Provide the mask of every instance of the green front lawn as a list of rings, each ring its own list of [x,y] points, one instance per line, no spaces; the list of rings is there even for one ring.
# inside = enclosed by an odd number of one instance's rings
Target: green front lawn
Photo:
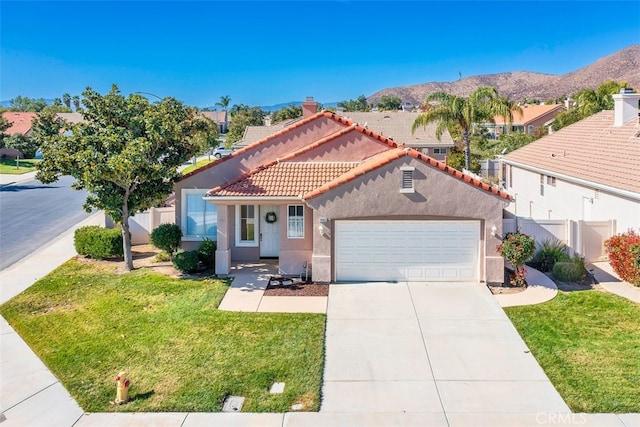
[[[279,314],[226,312],[216,310],[227,288],[226,281],[174,279],[143,269],[117,275],[112,267],[71,260],[15,298],[0,307],[0,311],[87,412],[118,411],[176,411],[211,412],[220,411],[225,395],[245,396],[243,412],[285,412],[295,403],[304,403],[306,410],[318,410],[322,373],[325,316],[316,314]],[[132,402],[121,406],[110,405],[116,394],[114,377],[123,369],[130,373]],[[284,394],[269,394],[269,388],[276,381],[286,383]]]
[[[192,164],[184,169],[181,173],[184,175],[204,166],[217,160],[215,157],[212,157],[211,160],[207,159],[203,159],[196,162],[196,164]]]
[[[0,159],[0,174],[21,174],[29,172],[35,171],[37,164],[42,160],[36,159],[21,159],[17,162],[16,160],[12,159]]]
[[[582,291],[567,293],[560,292],[552,301],[540,305],[506,308],[505,311],[554,385],[573,412],[603,413],[640,413],[640,305],[617,296],[597,291]]]

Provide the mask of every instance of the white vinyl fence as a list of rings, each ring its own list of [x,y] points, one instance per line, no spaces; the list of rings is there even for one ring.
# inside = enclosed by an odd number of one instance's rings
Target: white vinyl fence
[[[563,242],[569,249],[571,255],[576,253],[584,257],[586,262],[606,260],[607,256],[604,247],[604,241],[616,233],[616,220],[602,221],[543,220],[518,217],[517,218],[503,219],[503,234],[519,231],[535,238],[536,242],[540,243],[546,240],[557,240]]]
[[[164,207],[162,208],[152,208],[144,212],[139,213],[129,218],[130,231],[133,245],[148,244],[150,233],[161,224],[169,223],[171,224],[175,223],[175,207]],[[105,217],[105,225],[110,228],[114,226],[113,222],[109,217]]]

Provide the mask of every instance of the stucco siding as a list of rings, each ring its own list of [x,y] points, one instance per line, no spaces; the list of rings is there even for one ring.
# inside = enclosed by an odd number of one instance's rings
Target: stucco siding
[[[314,280],[333,281],[333,246],[331,237],[334,231],[334,221],[340,219],[474,219],[480,221],[480,280],[490,282],[503,282],[503,260],[495,252],[495,247],[501,242],[490,235],[491,227],[495,225],[501,235],[503,207],[508,203],[504,200],[437,169],[409,157],[404,157],[343,185],[332,191],[310,200],[309,205],[315,209],[315,226],[320,225],[319,221],[320,217],[328,218],[331,222],[323,224],[327,229],[327,234],[314,236],[315,244],[313,256],[314,262]],[[400,166],[414,166],[414,193],[400,193],[402,174]]]
[[[345,128],[346,126],[327,117],[320,117],[313,121],[297,127],[254,148],[250,148],[245,152],[238,153],[219,162],[215,162],[213,167],[206,168],[184,178],[176,184],[174,188],[176,196],[175,204],[176,208],[176,224],[181,224],[181,210],[182,202],[181,189],[211,189],[267,163],[271,162],[309,144],[314,141]]]
[[[638,230],[640,226],[640,201],[634,200],[613,194],[606,191],[556,178],[555,186],[547,184],[546,175],[544,180],[544,196],[540,192],[540,174],[535,172],[517,167],[511,166],[511,181],[507,189],[517,199],[506,210],[517,216],[538,219],[561,219],[595,221],[616,220],[618,233],[632,228]]]

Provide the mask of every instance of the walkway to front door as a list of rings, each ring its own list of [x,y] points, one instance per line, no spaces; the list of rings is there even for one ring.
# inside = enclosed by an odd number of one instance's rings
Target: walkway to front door
[[[413,283],[331,285],[327,314],[326,355],[321,412],[352,413],[383,413],[393,412],[420,413],[424,424],[439,425],[456,419],[473,421],[477,414],[506,413],[564,413],[570,411],[533,357],[497,302],[486,287],[478,284],[425,284]]]

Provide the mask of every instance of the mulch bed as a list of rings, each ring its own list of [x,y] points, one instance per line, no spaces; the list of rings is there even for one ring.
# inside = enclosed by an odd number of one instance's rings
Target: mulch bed
[[[329,292],[329,285],[325,284],[303,283],[295,283],[297,284],[286,285],[272,284],[268,285],[264,293],[264,296],[328,296]]]

